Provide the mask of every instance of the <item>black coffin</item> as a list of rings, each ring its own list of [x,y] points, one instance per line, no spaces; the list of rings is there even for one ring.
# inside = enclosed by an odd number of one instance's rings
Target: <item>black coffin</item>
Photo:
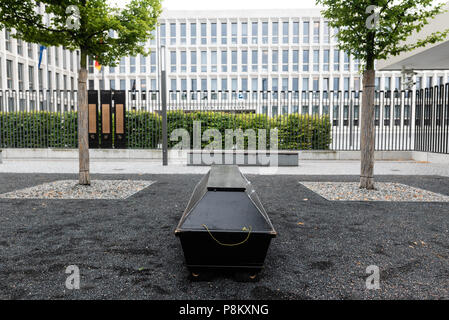
[[[252,185],[239,170],[237,166],[220,165],[213,166],[197,185],[186,209],[174,233],[180,238],[187,266],[193,272],[204,269],[231,269],[257,272],[262,268],[272,238],[276,236],[276,232]]]

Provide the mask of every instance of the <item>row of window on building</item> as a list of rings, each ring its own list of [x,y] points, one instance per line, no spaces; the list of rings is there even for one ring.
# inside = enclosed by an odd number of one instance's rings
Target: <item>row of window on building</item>
[[[79,55],[77,51],[76,56],[74,52],[61,47],[49,47],[44,50],[46,57],[45,63],[69,70],[74,72],[79,60]],[[25,42],[19,39],[16,40],[16,52],[13,51],[12,39],[9,31],[5,29],[5,48],[7,52],[15,53],[19,56],[25,57],[25,56],[36,61],[39,61],[40,51],[38,46],[34,44]]]
[[[169,55],[170,65],[169,72],[174,73],[221,72],[295,72],[303,71],[306,72],[313,71],[317,72],[322,71],[326,72],[333,71],[337,72],[342,71],[359,71],[359,60],[350,58],[348,54],[335,49],[331,58],[331,49],[319,50],[299,50],[235,50],[229,51],[225,50],[219,51],[170,51]],[[156,52],[152,52],[148,58],[144,56],[124,58],[121,59],[118,68],[118,72],[122,74],[151,73],[157,73],[157,63]],[[94,73],[94,61],[91,57],[89,60],[89,73]],[[115,74],[117,67],[108,67],[109,74]],[[354,63],[351,69],[351,59]],[[128,65],[126,59],[130,59]],[[139,65],[136,64],[139,59]]]
[[[299,44],[300,42],[304,44],[313,43],[330,43],[332,35],[328,22],[323,22],[323,31],[321,36],[320,21],[303,21],[301,31],[299,21],[270,22],[266,21],[255,21],[251,22],[204,22],[198,23],[194,22],[188,23],[161,23],[160,28],[160,33],[161,45],[199,45],[214,45],[219,44],[223,45],[252,44]],[[337,34],[334,30],[333,35]]]
[[[173,91],[263,91],[331,91],[357,91],[361,90],[361,77],[335,77],[331,78],[327,77],[322,78],[305,76],[301,78],[302,87],[300,87],[300,77],[268,78],[247,78],[243,77],[239,78],[193,78],[189,79],[185,78],[176,79],[176,78],[169,79],[169,90]],[[107,89],[104,78],[99,80],[99,89],[124,90],[138,90],[145,91],[150,90],[154,91],[158,90],[158,84],[157,79],[141,79],[134,78],[130,79],[109,79],[109,86]],[[380,76],[375,79],[376,90],[402,90],[401,83],[403,78],[399,77],[384,77],[382,87],[380,86],[381,80]],[[435,82],[433,76],[428,76],[425,80],[425,87],[444,84],[444,76],[437,77]],[[417,80],[416,88],[419,89],[423,88],[424,80],[421,75]],[[98,89],[95,85],[95,80],[91,79],[89,82],[89,89]]]
[[[49,88],[59,90],[67,90],[75,88],[75,78],[70,75],[70,81],[68,75],[57,72],[47,71],[46,82],[48,83],[44,83],[44,71],[42,68],[37,71],[37,87],[36,84],[36,67],[33,65],[29,65],[19,62],[16,65],[12,60],[6,59],[6,89],[10,90],[14,90],[16,89],[20,91],[27,90],[41,90]],[[2,89],[3,79],[4,74],[2,68],[1,57],[0,60],[0,89]],[[14,76],[16,73],[17,87],[15,85]],[[52,80],[56,81],[54,87],[52,81]],[[25,72],[29,72],[26,76]],[[18,69],[14,70],[15,66]]]
[[[303,72],[316,71],[335,71],[351,71],[350,64],[350,56],[344,52],[342,57],[340,50],[334,50],[333,55],[333,63],[331,64],[330,58],[331,53],[331,49],[318,50],[298,50],[234,50],[230,51],[224,50],[220,51],[200,51],[200,68],[198,68],[198,55],[197,51],[190,51],[189,56],[187,51],[170,51],[170,72],[174,73],[179,72],[183,73],[190,72],[194,73],[199,72],[291,72],[305,71]],[[354,59],[354,71],[358,71],[359,67],[359,59]],[[341,58],[343,58],[343,68],[341,68]],[[220,55],[220,64],[217,63]]]

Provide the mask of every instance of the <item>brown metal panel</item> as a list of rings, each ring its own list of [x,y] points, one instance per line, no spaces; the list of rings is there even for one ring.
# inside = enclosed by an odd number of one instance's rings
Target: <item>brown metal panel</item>
[[[89,115],[89,133],[93,134],[97,133],[96,120],[97,115],[96,112],[97,107],[96,104],[90,104],[88,105]]]
[[[111,133],[110,126],[110,105],[108,104],[102,104],[102,133],[108,134]]]
[[[124,106],[123,104],[116,104],[116,133],[119,134],[124,134],[124,120],[123,116],[124,114],[123,110]]]

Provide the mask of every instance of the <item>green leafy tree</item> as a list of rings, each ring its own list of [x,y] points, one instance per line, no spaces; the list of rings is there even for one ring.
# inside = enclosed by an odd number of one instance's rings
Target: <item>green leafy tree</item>
[[[446,37],[449,30],[441,30],[411,44],[404,42],[412,33],[420,31],[435,16],[443,12],[443,4],[434,5],[434,0],[317,0],[317,4],[325,6],[322,13],[329,21],[329,25],[338,30],[337,36],[339,48],[360,59],[363,73],[363,89],[361,119],[361,165],[360,188],[374,189],[374,179],[373,175],[374,161],[374,111],[375,61],[423,46],[440,41]]]
[[[120,8],[109,5],[107,0],[0,0],[0,27],[5,27],[12,30],[12,36],[31,43],[36,43],[48,46],[63,46],[69,50],[80,50],[80,68],[78,78],[78,133],[80,169],[79,176],[79,184],[90,185],[88,139],[88,133],[87,80],[87,56],[94,57],[102,66],[115,66],[122,56],[142,54],[147,56],[150,52],[145,49],[145,43],[152,37],[151,33],[156,27],[158,18],[162,10],[160,0],[131,0],[127,5]]]

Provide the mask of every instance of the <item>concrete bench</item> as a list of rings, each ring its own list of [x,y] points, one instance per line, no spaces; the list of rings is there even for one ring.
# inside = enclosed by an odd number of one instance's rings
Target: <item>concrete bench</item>
[[[290,166],[298,166],[298,152],[292,151],[260,151],[228,150],[196,150],[187,152],[187,166],[207,166],[215,164],[221,164],[245,166],[277,166],[281,167]]]

